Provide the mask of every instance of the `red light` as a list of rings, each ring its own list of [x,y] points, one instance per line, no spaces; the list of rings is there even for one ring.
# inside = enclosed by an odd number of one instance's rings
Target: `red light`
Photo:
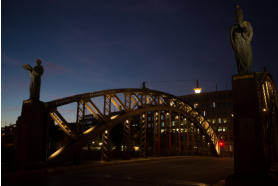
[[[224,146],[224,142],[220,140],[219,142],[219,146],[222,147]]]

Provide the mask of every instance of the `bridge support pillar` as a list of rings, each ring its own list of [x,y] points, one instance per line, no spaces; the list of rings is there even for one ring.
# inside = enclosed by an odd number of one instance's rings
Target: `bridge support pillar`
[[[123,143],[126,147],[125,152],[126,150],[126,159],[129,159],[130,158],[131,144],[131,120],[126,120],[125,122],[124,120],[124,125],[123,136],[124,134],[123,139],[124,137],[123,142]]]
[[[191,139],[190,144],[190,152],[191,150],[190,154],[192,155],[195,155],[196,153],[195,154],[196,139],[196,132],[195,128],[191,126],[193,123],[190,124],[191,132],[190,138],[191,137],[190,141]]]
[[[141,156],[146,157],[147,143],[147,125],[148,117],[148,113],[145,113],[140,116],[140,123],[141,127],[140,128],[141,132],[140,141],[140,152]]]
[[[85,104],[83,100],[82,100],[78,102],[77,105],[77,109],[76,124],[76,133],[79,134],[81,133],[82,129],[83,125],[82,127],[81,121],[84,119],[85,113]]]
[[[172,112],[167,112],[166,115],[166,122],[168,130],[168,154],[171,155],[172,151],[172,134],[171,136],[172,130],[172,126],[171,128],[172,122]]]
[[[158,156],[159,156],[160,152],[160,126],[161,122],[160,115],[160,111],[156,111],[158,112],[154,112],[154,116],[153,129],[153,148],[152,146],[153,151],[153,155]]]
[[[186,133],[185,134],[185,154],[188,155],[189,155],[190,149],[190,135],[189,137],[190,133],[190,129],[188,120],[186,120],[184,124],[185,126]]]
[[[106,129],[102,135],[102,141],[103,145],[102,143],[101,156],[101,160],[104,161],[108,161],[110,160],[109,156],[110,150],[110,144],[109,135],[109,131],[107,130]]]
[[[177,120],[178,132],[177,130],[178,134],[178,154],[181,155],[181,117],[179,114]]]
[[[24,168],[42,166],[46,160],[47,154],[47,142],[48,122],[49,117],[47,117],[46,111],[44,103],[38,100],[27,100],[23,102],[21,115],[18,119],[16,125],[17,129],[16,150],[16,163],[19,168]]]
[[[157,118],[157,150],[156,155],[159,156],[160,156],[160,144],[161,130],[161,113],[159,110]]]

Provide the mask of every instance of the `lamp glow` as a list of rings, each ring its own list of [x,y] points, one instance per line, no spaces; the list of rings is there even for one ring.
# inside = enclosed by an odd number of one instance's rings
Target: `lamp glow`
[[[140,150],[140,148],[141,147],[137,146],[132,147],[134,148],[134,152],[135,150],[136,152]]]
[[[193,89],[196,94],[197,94],[201,93],[202,89],[202,88],[199,87],[199,81],[197,79],[196,84],[196,88]]]
[[[194,88],[194,92],[197,94],[201,93],[202,89],[200,88]]]
[[[265,108],[263,108],[262,111],[265,112],[268,110]]]

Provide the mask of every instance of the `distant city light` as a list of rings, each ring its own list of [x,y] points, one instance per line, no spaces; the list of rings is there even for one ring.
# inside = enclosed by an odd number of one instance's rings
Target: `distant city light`
[[[268,110],[265,108],[263,108],[262,111],[265,112]]]
[[[198,107],[198,103],[194,103],[194,108],[197,108]]]
[[[174,101],[171,101],[170,104],[170,106],[173,106],[174,105]]]
[[[136,150],[136,152],[140,150],[140,147],[139,146],[134,146],[133,148],[135,152]]]

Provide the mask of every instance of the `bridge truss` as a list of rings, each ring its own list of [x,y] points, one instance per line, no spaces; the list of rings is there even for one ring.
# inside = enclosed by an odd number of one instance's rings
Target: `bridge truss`
[[[49,115],[66,135],[68,139],[65,144],[56,149],[49,154],[48,161],[54,161],[60,159],[70,154],[78,154],[81,148],[92,142],[97,136],[102,135],[102,159],[106,160],[109,159],[109,152],[111,148],[109,141],[110,132],[117,124],[123,124],[123,136],[125,147],[128,152],[133,149],[131,137],[136,133],[139,139],[138,146],[143,157],[147,154],[160,155],[165,146],[169,154],[185,154],[189,151],[201,149],[204,147],[212,149],[216,154],[220,154],[219,140],[209,123],[203,116],[190,105],[177,97],[163,92],[147,89],[114,89],[76,95],[52,101],[46,103]],[[72,103],[77,103],[76,116],[76,122],[74,126],[68,123],[65,118],[58,110],[58,108]],[[94,118],[94,125],[88,128],[84,128],[83,123],[86,113],[90,113]]]

